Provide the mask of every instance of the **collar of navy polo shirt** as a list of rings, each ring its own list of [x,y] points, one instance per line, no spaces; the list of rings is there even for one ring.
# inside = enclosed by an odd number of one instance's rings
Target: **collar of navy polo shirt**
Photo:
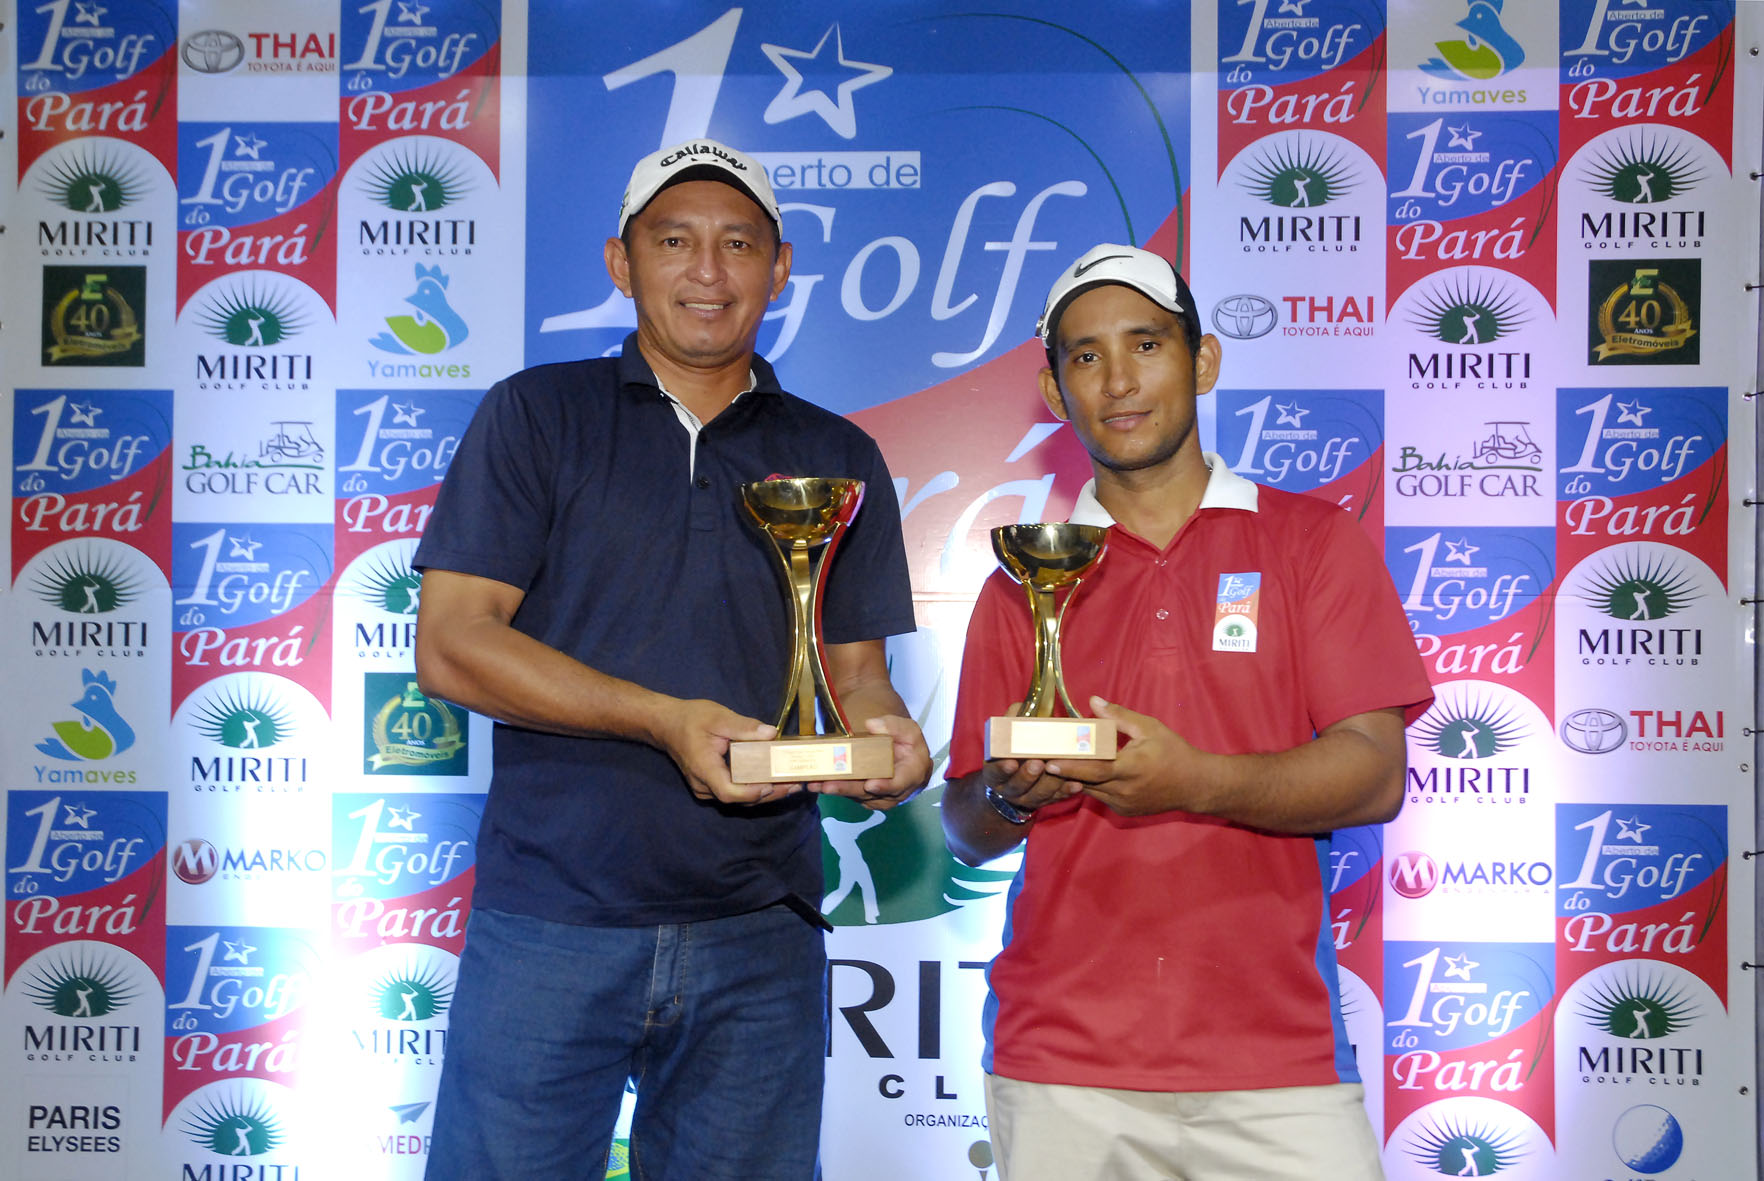
[[[1208,482],[1198,509],[1226,509],[1258,512],[1258,485],[1231,472],[1220,455],[1205,451],[1202,456],[1209,468]],[[1068,520],[1072,523],[1114,527],[1117,523],[1095,496],[1096,481],[1093,476],[1081,489]]]
[[[625,338],[618,360],[617,376],[621,386],[641,386],[653,389],[667,397],[647,360],[643,357],[634,331]],[[753,353],[750,360],[752,383],[747,392],[780,394],[784,392],[771,365],[759,354]]]

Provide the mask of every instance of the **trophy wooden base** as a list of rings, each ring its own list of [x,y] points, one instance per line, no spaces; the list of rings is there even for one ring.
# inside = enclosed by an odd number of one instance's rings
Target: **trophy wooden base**
[[[877,779],[893,776],[892,739],[886,735],[864,735],[854,736],[816,736],[758,741],[741,741],[730,743],[729,758],[732,780],[737,784]]]
[[[1117,751],[1117,729],[1114,720],[1086,718],[999,716],[987,719],[985,754],[986,759],[1041,759],[1060,758],[1094,760],[1113,760]]]

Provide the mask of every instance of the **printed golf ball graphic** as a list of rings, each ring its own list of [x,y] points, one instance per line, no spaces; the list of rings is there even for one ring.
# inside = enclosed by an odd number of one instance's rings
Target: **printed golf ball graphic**
[[[1613,1146],[1619,1159],[1629,1167],[1643,1173],[1654,1174],[1664,1171],[1677,1162],[1685,1145],[1682,1127],[1671,1113],[1656,1105],[1639,1105],[1629,1109],[1618,1118],[1613,1131]]]

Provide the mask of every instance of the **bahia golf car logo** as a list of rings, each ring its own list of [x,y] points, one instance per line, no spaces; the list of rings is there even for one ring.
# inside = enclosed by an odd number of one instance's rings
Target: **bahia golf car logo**
[[[1239,216],[1239,240],[1243,253],[1286,253],[1301,249],[1309,253],[1357,251],[1362,232],[1361,216],[1354,214],[1310,213],[1348,195],[1356,186],[1355,173],[1331,141],[1301,137],[1264,146],[1246,163],[1240,185],[1257,200],[1287,213]]]
[[[1003,890],[1014,876],[1014,871],[967,867],[950,855],[942,841],[938,805],[941,789],[933,788],[907,804],[887,812],[872,812],[844,798],[826,796],[821,799],[822,859],[827,891],[821,910],[835,926],[851,926],[911,922],[947,913]]]
[[[1444,1114],[1431,1116],[1412,1128],[1403,1147],[1404,1154],[1428,1171],[1446,1177],[1479,1177],[1494,1176],[1517,1166],[1525,1155],[1525,1138],[1520,1132],[1483,1119],[1461,1118],[1445,1108]]]

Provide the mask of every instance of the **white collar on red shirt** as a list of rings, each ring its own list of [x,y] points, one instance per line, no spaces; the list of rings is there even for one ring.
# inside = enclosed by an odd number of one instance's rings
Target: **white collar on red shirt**
[[[1209,468],[1208,482],[1199,509],[1237,509],[1252,512],[1258,511],[1258,485],[1232,472],[1218,454],[1207,452],[1202,455]],[[1111,526],[1117,523],[1095,496],[1096,481],[1093,477],[1082,487],[1069,518],[1070,523]]]

